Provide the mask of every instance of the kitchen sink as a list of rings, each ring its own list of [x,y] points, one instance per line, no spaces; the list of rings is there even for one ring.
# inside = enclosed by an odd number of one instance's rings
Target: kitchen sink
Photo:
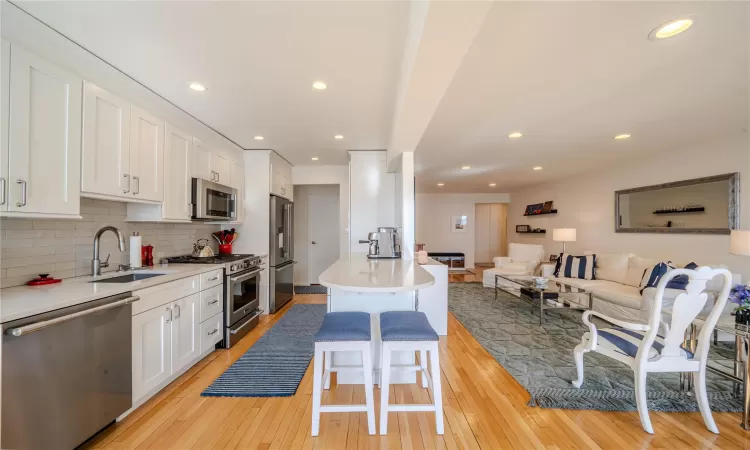
[[[167,275],[163,273],[134,273],[122,276],[90,281],[93,283],[125,283],[143,280],[159,276]]]

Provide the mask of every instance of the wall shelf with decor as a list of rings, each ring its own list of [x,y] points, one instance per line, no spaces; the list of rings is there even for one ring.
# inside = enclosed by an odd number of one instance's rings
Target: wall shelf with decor
[[[542,234],[546,233],[546,230],[538,228],[531,228],[531,226],[527,225],[516,225],[516,229],[515,232],[521,234]]]
[[[557,213],[557,209],[553,209],[553,201],[545,201],[547,202],[527,205],[524,216],[533,216],[540,215],[553,214]]]
[[[525,213],[524,216],[535,216],[540,215],[557,214],[557,209],[554,209],[547,212],[531,213]]]
[[[696,207],[692,208],[688,208],[677,210],[659,210],[653,211],[653,214],[677,214],[690,213],[705,212],[705,207]]]
[[[546,232],[546,230],[539,230],[537,231],[517,231],[517,233],[522,234],[545,234]]]

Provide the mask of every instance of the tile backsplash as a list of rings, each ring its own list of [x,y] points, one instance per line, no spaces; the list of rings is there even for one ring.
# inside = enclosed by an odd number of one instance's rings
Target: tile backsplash
[[[125,222],[127,203],[81,198],[81,220],[56,220],[0,219],[0,288],[22,285],[40,273],[49,273],[56,278],[65,278],[90,275],[93,250],[93,237],[97,230],[104,226],[115,226],[124,233],[129,248],[129,237],[136,231],[140,233],[143,245],[153,245],[155,262],[164,257],[188,254],[192,251],[194,242],[200,238],[210,239],[211,247],[216,251],[216,241],[211,237],[211,233],[220,229],[219,225],[193,224],[170,224]],[[129,264],[129,252],[119,252],[116,236],[109,231],[102,235],[100,243],[100,257],[103,261],[110,253],[110,267],[101,270],[105,272],[115,270],[119,264]]]

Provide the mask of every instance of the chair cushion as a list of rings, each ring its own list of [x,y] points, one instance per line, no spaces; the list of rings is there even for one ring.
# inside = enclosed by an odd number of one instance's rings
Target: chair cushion
[[[602,347],[633,358],[636,356],[639,346],[644,337],[644,332],[636,331],[618,327],[608,328],[598,330],[598,347]],[[664,345],[664,338],[658,335],[649,351],[648,359],[651,359],[660,355]],[[689,358],[693,358],[693,353],[680,346],[682,356]]]
[[[370,314],[365,312],[333,312],[325,314],[321,327],[314,337],[315,342],[346,341],[367,341],[371,340],[371,331]]]
[[[382,341],[438,341],[438,335],[431,326],[426,316],[423,312],[413,311],[389,311],[380,314],[380,321],[381,337]]]

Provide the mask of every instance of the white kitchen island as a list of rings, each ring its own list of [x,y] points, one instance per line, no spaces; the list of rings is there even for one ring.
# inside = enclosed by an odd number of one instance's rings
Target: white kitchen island
[[[372,354],[374,359],[375,381],[379,381],[380,355],[381,343],[380,339],[379,314],[386,311],[395,311],[416,310],[420,302],[431,301],[427,298],[420,298],[419,291],[435,284],[435,278],[415,261],[399,259],[368,259],[365,253],[353,253],[341,258],[319,276],[320,284],[329,288],[328,304],[328,312],[349,311],[367,312],[371,314],[373,342]],[[361,365],[361,358],[359,354],[338,351],[333,357],[334,365]],[[338,384],[363,384],[362,374],[350,372],[337,373]],[[417,379],[414,372],[407,373],[394,373],[391,378],[391,383],[413,383]],[[414,354],[410,352],[393,353],[393,364],[414,364]]]

